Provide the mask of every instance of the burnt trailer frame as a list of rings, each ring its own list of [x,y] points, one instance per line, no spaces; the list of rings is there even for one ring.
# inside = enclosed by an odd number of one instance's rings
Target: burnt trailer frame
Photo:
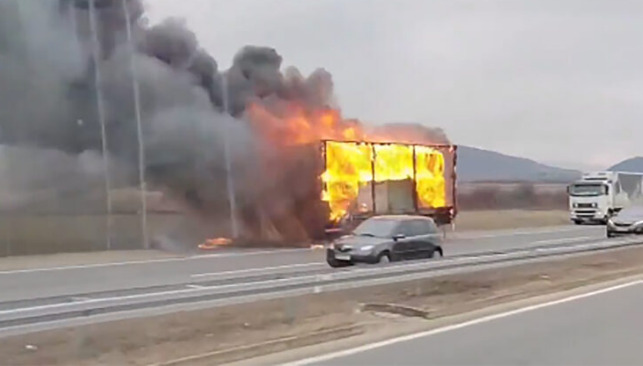
[[[408,214],[416,214],[433,218],[438,225],[447,225],[452,223],[457,215],[457,196],[456,192],[457,186],[457,152],[458,146],[450,144],[428,144],[374,141],[343,140],[325,139],[320,141],[320,151],[323,161],[323,168],[324,172],[328,168],[327,155],[327,143],[342,143],[365,144],[370,145],[373,155],[371,156],[376,156],[376,146],[395,145],[400,145],[412,147],[413,173],[412,179],[413,183],[412,197],[414,208],[414,212],[405,212]],[[445,197],[450,204],[444,206],[429,209],[420,207],[417,192],[417,160],[416,147],[426,147],[441,151],[447,150],[452,156],[452,164],[450,177],[444,176],[451,179],[450,186],[450,197]],[[371,159],[371,172],[373,179],[371,186],[371,193],[372,205],[371,210],[367,213],[352,215],[350,222],[329,222],[325,230],[327,237],[332,237],[343,233],[350,230],[360,222],[372,216],[376,215],[376,196],[375,171],[375,159]],[[324,182],[321,182],[323,189],[326,189]],[[449,194],[448,190],[445,194]]]

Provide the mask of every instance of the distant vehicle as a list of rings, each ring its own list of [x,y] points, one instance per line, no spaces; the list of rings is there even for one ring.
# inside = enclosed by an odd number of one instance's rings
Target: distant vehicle
[[[608,171],[604,172],[594,172],[584,174],[581,179],[568,186],[570,218],[576,225],[589,222],[606,223],[615,214],[636,202],[640,202],[643,198],[643,173],[615,172]]]
[[[625,208],[608,220],[606,231],[607,237],[613,237],[618,235],[639,234],[637,235],[643,234],[643,206],[638,205]]]
[[[348,266],[358,262],[370,264],[411,259],[430,258],[443,255],[441,244],[443,236],[433,219],[424,216],[406,215],[387,215],[372,217],[364,221],[355,228],[352,233],[335,240],[326,251],[327,263],[332,267],[339,267]]]

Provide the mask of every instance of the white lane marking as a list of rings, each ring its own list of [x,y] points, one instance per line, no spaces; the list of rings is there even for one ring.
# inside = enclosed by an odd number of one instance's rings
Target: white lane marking
[[[0,275],[5,275],[27,273],[31,273],[80,269],[98,268],[116,266],[136,265],[154,263],[177,262],[213,258],[217,258],[259,255],[272,254],[282,254],[285,252],[307,252],[312,250],[308,248],[299,248],[295,249],[287,249],[267,250],[247,252],[222,253],[203,255],[195,255],[186,257],[174,258],[133,261],[115,262],[95,264],[54,267],[35,268],[31,269],[14,270],[0,271]]]
[[[592,236],[584,236],[582,237],[563,238],[557,239],[553,239],[536,241],[529,244],[543,245],[548,244],[559,244],[572,243],[590,240],[594,239],[595,240],[602,239],[602,237]]]
[[[261,267],[241,270],[229,271],[215,272],[195,274],[190,275],[190,277],[195,278],[207,277],[214,276],[218,277],[233,274],[237,274],[250,273],[270,271],[283,269],[304,267],[319,266],[327,266],[326,262],[309,262],[311,263],[306,263],[286,265],[270,267]]]
[[[90,297],[82,296],[76,296],[74,297],[70,297],[71,301],[76,302],[82,302],[87,301],[92,299]]]
[[[457,262],[464,261],[468,260],[470,258],[464,257],[460,257],[452,258],[446,257],[443,261],[453,262]]]
[[[185,285],[187,288],[194,289],[203,289],[207,288],[206,286],[191,284]]]
[[[524,307],[517,309],[497,314],[486,316],[457,324],[447,326],[431,330],[373,343],[350,349],[336,352],[320,356],[312,357],[284,364],[282,366],[300,366],[323,362],[336,359],[403,342],[414,340],[420,338],[427,337],[488,322],[520,314],[574,301],[618,290],[634,286],[643,284],[643,280],[636,280],[630,282],[576,295],[557,300],[547,302]]]
[[[488,257],[493,258],[502,258],[516,256],[517,254],[519,255],[524,252],[513,252],[511,253],[501,253],[489,255],[487,256],[483,255],[476,257],[474,257],[475,259]]]

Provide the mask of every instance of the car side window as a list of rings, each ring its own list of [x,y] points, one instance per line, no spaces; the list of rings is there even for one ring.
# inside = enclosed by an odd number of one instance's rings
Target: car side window
[[[409,237],[433,234],[438,232],[438,228],[432,221],[428,220],[411,220],[409,221],[404,221],[400,223],[395,231],[395,235],[402,234]]]
[[[408,222],[409,228],[410,233],[409,236],[421,236],[430,234],[430,228],[428,225],[426,220],[413,220]]]
[[[400,223],[395,231],[396,236],[397,235],[401,234],[408,237],[410,236],[414,236],[413,231],[414,231],[410,221],[404,221]]]
[[[423,220],[412,220],[410,224],[412,233],[412,236],[428,235],[428,229],[424,223]]]
[[[428,233],[430,234],[434,234],[439,232],[439,230],[436,224],[431,220],[425,220],[425,224],[427,227]]]

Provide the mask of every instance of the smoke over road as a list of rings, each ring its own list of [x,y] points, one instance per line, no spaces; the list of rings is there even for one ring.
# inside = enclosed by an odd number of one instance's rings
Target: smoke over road
[[[140,87],[141,113],[145,143],[146,167],[151,184],[189,202],[195,209],[227,215],[227,205],[223,139],[228,138],[241,212],[250,231],[293,237],[306,237],[307,207],[320,197],[311,197],[315,180],[305,183],[308,176],[316,177],[318,167],[308,150],[293,150],[293,146],[315,141],[320,138],[361,138],[367,132],[359,122],[342,119],[334,94],[331,74],[322,68],[305,77],[295,68],[282,69],[282,57],[270,47],[246,46],[237,53],[229,70],[220,71],[214,57],[201,48],[195,35],[180,19],[169,19],[157,25],[147,26],[142,0],[125,0],[131,19],[125,19],[122,0],[95,0],[101,58],[95,62],[91,56],[92,37],[88,0],[4,0],[0,4],[0,139],[3,144],[51,149],[73,155],[101,150],[101,130],[96,109],[95,67],[100,67],[103,77],[107,145],[115,165],[130,173],[131,184],[136,182],[137,140],[130,59],[135,63]],[[422,128],[423,142],[448,142],[441,130]],[[222,81],[227,77],[230,117],[223,113]],[[132,25],[135,49],[132,55],[126,39],[126,21]]]

